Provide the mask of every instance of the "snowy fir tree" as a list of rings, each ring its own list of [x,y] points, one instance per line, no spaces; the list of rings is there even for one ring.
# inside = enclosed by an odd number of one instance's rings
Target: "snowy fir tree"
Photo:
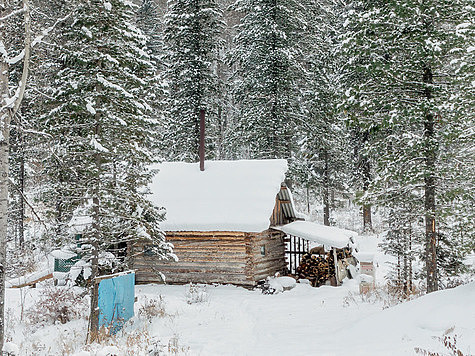
[[[213,158],[213,143],[215,139],[215,125],[222,107],[219,90],[221,86],[217,71],[219,64],[219,51],[222,47],[221,31],[224,25],[222,21],[222,12],[215,0],[169,0],[168,5],[168,10],[165,16],[165,59],[167,68],[164,73],[164,78],[167,91],[164,107],[165,120],[164,125],[164,147],[168,159],[190,161],[198,160],[199,136],[199,113],[202,108],[206,113],[206,133],[208,145],[207,158]]]
[[[159,256],[165,257],[170,250],[159,228],[163,213],[147,199],[145,187],[152,175],[147,166],[155,160],[148,148],[157,136],[156,131],[157,120],[150,116],[152,111],[145,99],[147,90],[148,79],[154,75],[155,68],[145,50],[146,38],[133,23],[136,9],[130,2],[118,0],[108,2],[94,1],[69,3],[73,13],[66,24],[60,40],[62,45],[61,67],[53,84],[55,91],[51,96],[55,98],[49,103],[50,109],[42,118],[43,129],[53,138],[53,153],[47,163],[51,184],[50,194],[54,199],[63,223],[67,222],[74,214],[78,217],[90,217],[90,224],[84,232],[81,240],[83,257],[90,262],[92,267],[91,279],[98,275],[99,257],[115,258],[104,253],[113,246],[121,248],[137,239],[151,240]],[[97,296],[97,288],[93,288],[91,306]],[[94,338],[94,326],[90,337]]]
[[[232,61],[235,71],[233,75],[233,91],[239,121],[235,132],[236,138],[246,149],[248,157],[257,158],[289,158],[295,147],[295,133],[296,121],[303,116],[298,102],[301,95],[299,82],[303,76],[301,45],[304,33],[307,27],[302,17],[305,10],[301,2],[292,0],[238,0],[234,5],[235,10],[240,13],[242,17],[236,31]]]
[[[337,49],[338,32],[334,30],[339,28],[339,15],[340,7],[329,1],[308,1],[304,19],[308,29],[302,37],[302,54],[305,76],[298,82],[301,89],[300,106],[304,108],[303,115],[296,123],[299,145],[299,150],[292,161],[297,181],[307,187],[313,187],[323,204],[323,224],[330,225],[332,221],[330,213],[335,206],[335,193],[348,192],[348,161],[350,160],[348,140],[345,123],[338,109],[341,83]]]
[[[137,10],[136,21],[138,26],[146,37],[146,46],[150,56],[158,62],[157,66],[161,64],[159,62],[163,52],[163,34],[164,30],[163,17],[160,13],[160,9],[154,0],[142,0],[140,6]]]
[[[348,57],[348,71],[353,73],[354,81],[346,93],[348,108],[361,129],[371,132],[372,138],[369,150],[376,161],[376,178],[372,183],[373,198],[383,205],[388,202],[387,189],[400,192],[403,200],[418,191],[419,211],[424,212],[420,217],[425,220],[425,250],[427,289],[430,292],[438,289],[437,244],[441,213],[441,202],[448,191],[444,188],[443,163],[447,163],[450,155],[450,139],[447,135],[464,117],[455,110],[446,110],[445,105],[457,83],[447,70],[451,57],[451,51],[458,46],[459,39],[455,33],[456,26],[467,16],[466,1],[440,1],[427,2],[400,1],[396,2],[353,2],[345,24],[348,28],[344,42]],[[454,11],[460,14],[456,19],[452,16]]]
[[[161,10],[154,0],[143,0],[140,6],[137,10],[136,21],[138,27],[146,38],[146,46],[147,52],[150,57],[150,62],[155,66],[155,74],[147,78],[147,94],[146,92],[147,101],[154,111],[152,116],[159,118],[162,114],[165,95],[164,88],[161,82],[162,73],[165,69],[164,62],[164,46],[163,42],[164,30],[163,15]],[[154,150],[157,155],[161,155],[158,150],[160,141],[154,142]]]

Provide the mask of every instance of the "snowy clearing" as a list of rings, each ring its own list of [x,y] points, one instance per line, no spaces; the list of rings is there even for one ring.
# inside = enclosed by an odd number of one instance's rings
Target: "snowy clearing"
[[[7,340],[12,341],[21,349],[20,355],[59,355],[68,353],[82,355],[146,355],[131,339],[143,344],[156,343],[164,354],[207,355],[345,355],[404,355],[416,354],[414,348],[447,354],[442,341],[445,332],[450,338],[456,335],[458,348],[466,355],[475,354],[475,309],[472,304],[475,299],[475,283],[435,293],[383,310],[383,300],[374,296],[360,297],[356,280],[347,280],[342,287],[325,287],[314,288],[306,284],[297,284],[293,290],[273,295],[266,295],[257,290],[252,291],[233,286],[208,286],[199,288],[202,298],[190,299],[188,286],[146,285],[136,287],[137,302],[135,306],[136,315],[125,329],[115,338],[100,345],[84,346],[86,323],[85,319],[37,328],[24,322],[19,322],[22,291],[18,289],[7,289]],[[142,314],[143,305],[155,300],[159,302],[163,315]],[[38,297],[39,289],[23,289],[23,296],[27,307]]]

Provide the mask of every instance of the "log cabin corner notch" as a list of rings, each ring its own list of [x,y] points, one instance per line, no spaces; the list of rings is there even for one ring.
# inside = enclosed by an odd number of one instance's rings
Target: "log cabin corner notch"
[[[148,253],[146,244],[138,243],[131,247],[133,257],[132,264],[136,272],[137,283],[162,282],[161,273],[166,277],[166,283],[174,284],[195,283],[229,283],[247,286],[253,286],[266,277],[285,270],[286,266],[285,257],[284,233],[271,228],[297,220],[290,191],[284,182],[287,165],[286,160],[242,160],[240,161],[205,161],[205,171],[200,171],[198,163],[168,162],[158,165],[159,173],[155,176],[151,186],[152,201],[159,206],[164,206],[167,210],[166,220],[161,224],[168,242],[173,244],[178,261],[163,261]]]

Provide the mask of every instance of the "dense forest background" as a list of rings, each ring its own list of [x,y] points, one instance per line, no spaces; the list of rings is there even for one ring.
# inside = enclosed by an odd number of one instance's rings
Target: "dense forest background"
[[[288,183],[302,209],[321,223],[342,225],[337,212],[345,209],[361,215],[361,231],[372,234],[375,210],[379,220],[377,233],[384,231],[384,249],[398,258],[389,280],[408,293],[414,280],[422,280],[428,292],[449,286],[451,278],[464,272],[463,257],[475,248],[474,214],[475,130],[474,99],[475,9],[471,0],[328,1],[324,0],[149,0],[131,2],[126,0],[31,0],[29,4],[31,20],[32,50],[29,62],[29,76],[22,104],[11,119],[8,144],[6,133],[0,137],[9,147],[8,261],[5,273],[18,276],[34,261],[35,251],[47,251],[71,242],[69,224],[72,218],[83,213],[92,216],[92,227],[87,238],[91,258],[98,259],[106,247],[136,238],[155,238],[160,253],[170,253],[158,226],[164,212],[147,201],[144,189],[152,174],[148,168],[152,162],[175,160],[194,162],[198,159],[198,111],[206,110],[206,159],[257,159],[286,158],[289,163]],[[2,112],[9,109],[8,99],[14,97],[22,75],[25,32],[23,12],[25,1],[10,0],[0,2],[0,53],[3,67]],[[425,263],[425,269],[412,269],[416,262]]]

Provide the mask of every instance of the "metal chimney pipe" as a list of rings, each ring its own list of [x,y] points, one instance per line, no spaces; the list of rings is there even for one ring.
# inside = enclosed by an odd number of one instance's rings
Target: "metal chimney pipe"
[[[200,167],[200,171],[204,171],[205,150],[205,111],[204,109],[200,109],[200,136],[199,151]]]

